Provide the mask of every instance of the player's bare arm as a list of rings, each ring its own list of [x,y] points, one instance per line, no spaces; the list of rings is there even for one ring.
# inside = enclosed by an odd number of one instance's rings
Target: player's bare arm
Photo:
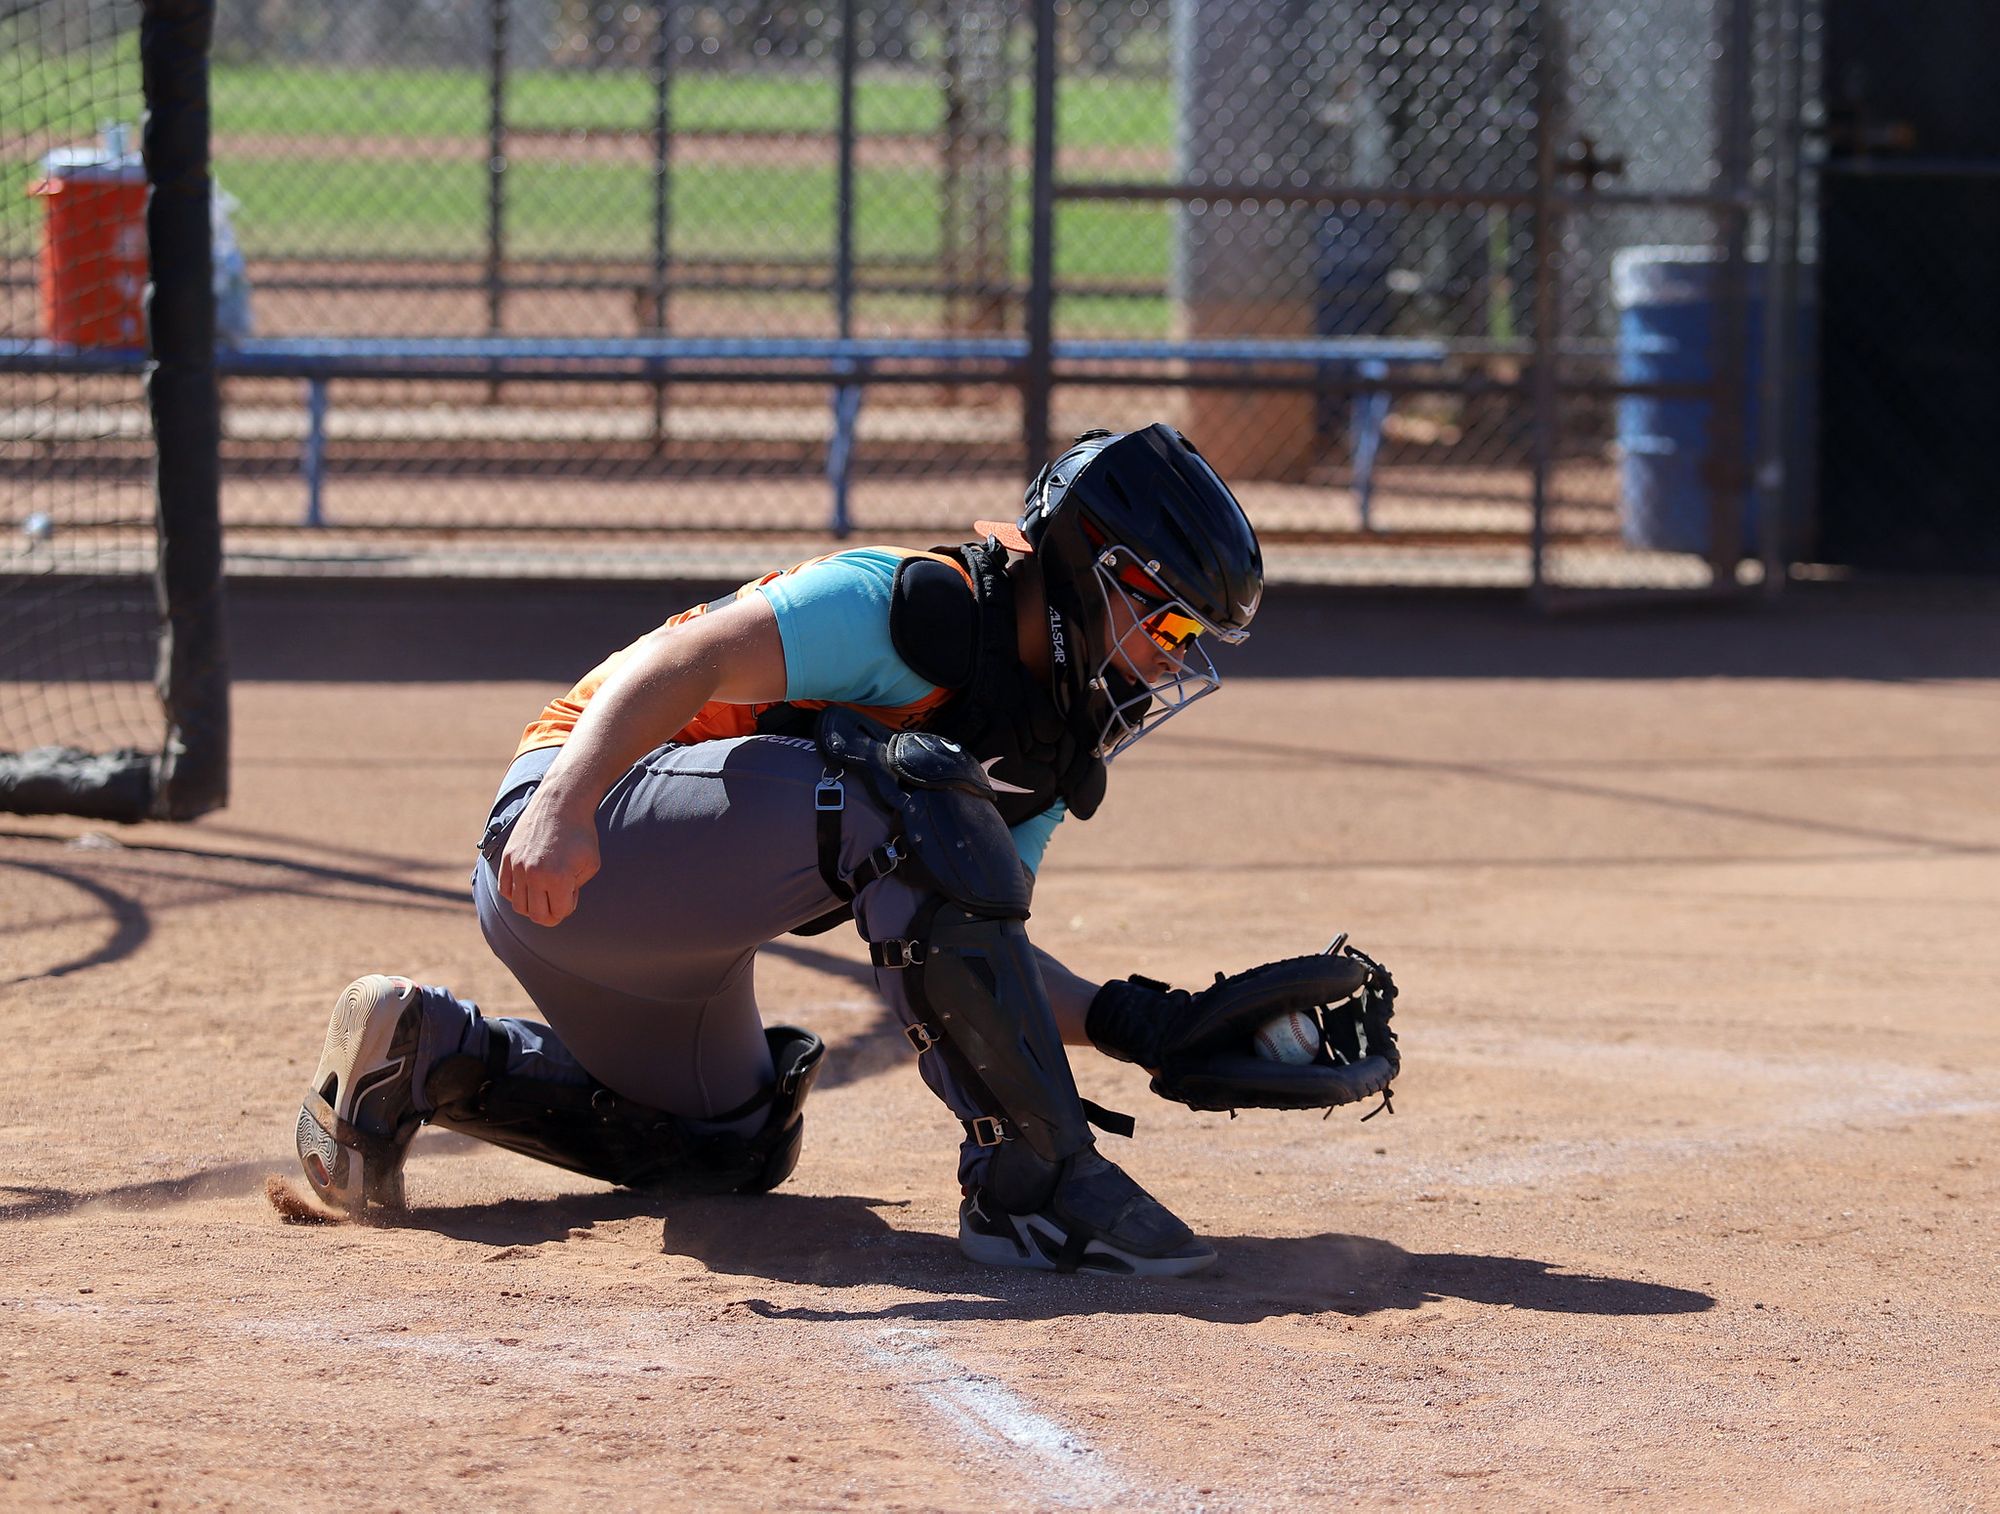
[[[1042,977],[1064,1043],[1068,1045],[1091,1045],[1085,1029],[1085,1020],[1090,1004],[1103,986],[1101,982],[1083,977],[1070,969],[1044,949],[1036,948]]]
[[[599,869],[599,847],[594,821],[596,808],[613,784],[639,757],[672,738],[708,702],[752,703],[784,698],[786,673],[782,642],[768,601],[754,593],[643,637],[587,704],[568,741],[514,830],[498,867],[501,894],[518,913],[539,926],[554,926],[574,912],[579,891]]]

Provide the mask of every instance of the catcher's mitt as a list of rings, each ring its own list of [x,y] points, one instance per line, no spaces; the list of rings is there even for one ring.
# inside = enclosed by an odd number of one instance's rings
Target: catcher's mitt
[[[1275,961],[1231,976],[1219,974],[1211,987],[1194,994],[1139,976],[1106,984],[1090,1005],[1086,1028],[1093,1043],[1108,1054],[1148,1068],[1155,1093],[1198,1110],[1331,1108],[1381,1094],[1387,1109],[1391,1083],[1401,1067],[1395,1035],[1390,1027],[1396,990],[1388,970],[1345,943],[1333,953]],[[1258,1028],[1277,1015],[1295,1010],[1310,1014],[1321,1027],[1321,1050],[1310,1064],[1293,1065],[1257,1056],[1251,1042]]]

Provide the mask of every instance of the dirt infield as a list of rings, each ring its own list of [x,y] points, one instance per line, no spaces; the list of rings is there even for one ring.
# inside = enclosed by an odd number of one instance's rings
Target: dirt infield
[[[0,1007],[8,1018],[0,1207],[0,1506],[12,1508],[1287,1508],[1377,1500],[1503,1508],[1577,1505],[1977,1508],[2000,1486],[2000,1245],[2000,593],[1800,593],[1778,610],[1548,621],[1504,603],[1280,596],[1225,691],[1122,760],[1104,814],[1057,836],[1035,901],[1037,938],[1082,971],[1195,979],[1351,933],[1397,969],[1406,1064],[1393,1117],[1195,1116],[1151,1099],[1134,1070],[1080,1053],[1085,1092],[1141,1116],[1138,1139],[1114,1153],[1221,1249],[1214,1273],[1169,1286],[992,1273],[953,1248],[952,1127],[874,1001],[852,933],[777,943],[761,960],[766,1007],[823,1032],[833,1047],[796,1179],[770,1198],[659,1205],[439,1133],[418,1138],[407,1222],[389,1227],[288,1225],[265,1203],[333,995],[358,971],[384,967],[455,985],[498,1013],[525,1002],[480,943],[462,888],[484,804],[520,726],[586,648],[642,625],[652,608],[628,590],[507,615],[464,590],[421,602],[297,588],[239,603],[236,803],[184,829],[0,818]]]

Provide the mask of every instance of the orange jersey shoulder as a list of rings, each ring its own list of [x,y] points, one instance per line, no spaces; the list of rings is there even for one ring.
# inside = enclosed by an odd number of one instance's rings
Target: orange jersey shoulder
[[[589,700],[618,667],[634,653],[637,641],[612,654],[592,669],[565,694],[547,704],[538,718],[528,724],[514,755],[567,741]],[[735,704],[712,700],[670,739],[679,745],[755,734],[759,716],[777,703]],[[890,707],[858,705],[848,706],[896,730],[915,727],[950,698],[951,691],[934,687],[928,695],[909,704]],[[739,599],[779,578],[826,560],[836,554],[826,554],[761,576],[739,587],[730,598]],[[905,558],[926,557],[947,563],[964,575],[970,588],[971,580],[962,565],[948,555],[895,547],[879,548]],[[679,625],[711,610],[711,604],[701,604],[675,614],[662,624],[661,630]],[[823,709],[830,701],[791,701],[792,707],[809,710]]]

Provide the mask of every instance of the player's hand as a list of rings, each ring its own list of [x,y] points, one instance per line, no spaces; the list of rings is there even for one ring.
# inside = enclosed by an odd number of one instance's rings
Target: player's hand
[[[539,792],[522,812],[503,851],[497,871],[499,893],[516,912],[539,926],[555,926],[575,910],[580,890],[600,869],[600,853],[593,815],[576,816],[543,802]]]

